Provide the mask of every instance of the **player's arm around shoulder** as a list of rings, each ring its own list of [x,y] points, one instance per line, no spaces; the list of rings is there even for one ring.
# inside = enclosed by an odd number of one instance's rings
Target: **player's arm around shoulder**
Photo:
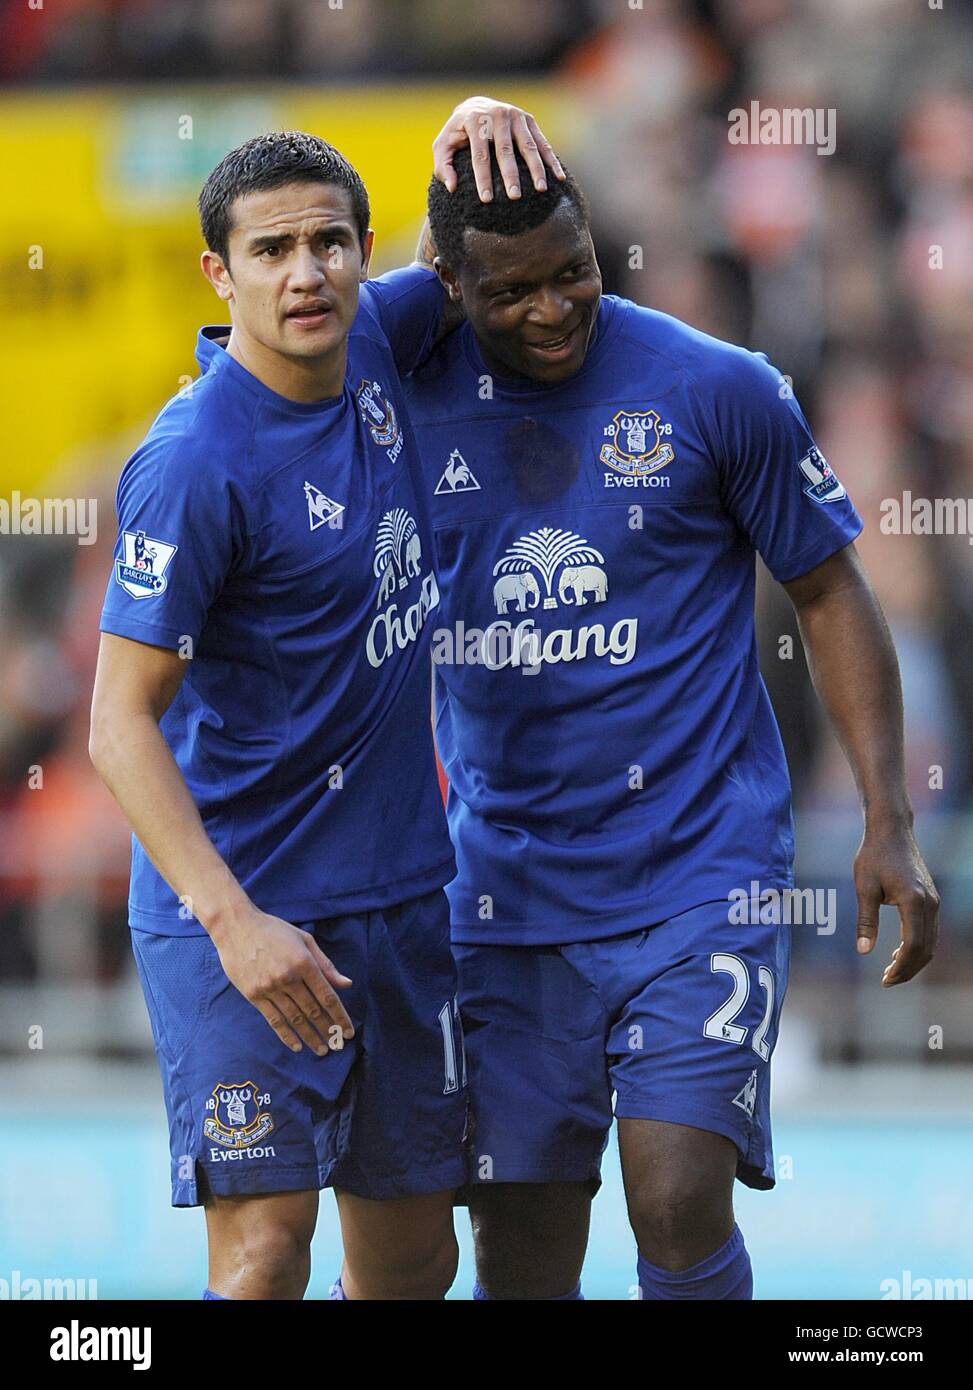
[[[858,906],[857,943],[860,954],[871,952],[877,940],[880,904],[896,904],[901,922],[901,939],[881,980],[885,987],[907,982],[932,960],[938,934],[939,897],[913,834],[913,813],[906,785],[902,693],[897,659],[890,631],[852,542],[784,586],[794,604],[811,674],[818,693],[853,770],[863,810],[864,833],[853,867]]]

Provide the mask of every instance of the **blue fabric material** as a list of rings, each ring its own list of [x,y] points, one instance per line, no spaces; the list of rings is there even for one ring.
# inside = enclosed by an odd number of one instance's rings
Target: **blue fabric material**
[[[425,897],[378,911],[296,925],[312,933],[321,950],[354,982],[340,993],[356,1031],[350,1040],[328,1035],[332,1049],[320,1057],[305,1044],[296,1054],[275,1035],[260,1012],[229,982],[211,940],[132,931],[133,948],[154,1034],[170,1126],[172,1201],[179,1207],[200,1202],[199,1172],[212,1192],[228,1195],[316,1189],[333,1185],[365,1198],[384,1199],[447,1190],[465,1181],[466,1088],[461,1031],[455,1002],[456,972],[449,944],[448,904],[442,889]]]
[[[729,920],[726,900],[702,905],[650,929],[605,940],[554,946],[454,945],[474,1123],[470,1169],[473,1183],[579,1181],[596,1186],[613,1117],[671,1122],[724,1135],[738,1147],[738,1177],[751,1188],[768,1189],[775,1185],[770,1106],[771,1065],[789,970],[790,926],[756,921],[742,925]]]

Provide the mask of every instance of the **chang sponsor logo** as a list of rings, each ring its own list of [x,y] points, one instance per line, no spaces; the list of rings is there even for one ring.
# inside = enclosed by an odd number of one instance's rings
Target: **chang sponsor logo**
[[[590,602],[604,602],[608,595],[608,578],[603,568],[604,556],[578,534],[558,528],[544,527],[520,537],[494,566],[493,598],[498,616],[506,614],[511,604],[522,613],[529,608],[557,609],[560,604],[583,606]]]
[[[483,629],[467,626],[460,620],[453,629],[439,628],[433,634],[432,655],[435,665],[481,665],[491,670],[519,668],[526,674],[535,674],[543,666],[583,660],[588,657],[607,657],[612,665],[628,664],[634,657],[637,641],[637,619],[621,619],[608,628],[603,623],[583,624],[575,628],[558,628],[546,633],[536,627],[533,619],[528,618],[515,625],[508,620],[500,619]]]
[[[430,569],[422,575],[422,546],[415,519],[404,508],[396,508],[384,514],[376,535],[373,571],[378,582],[376,606],[380,611],[371,624],[366,639],[366,656],[371,666],[378,668],[397,650],[403,650],[419,637],[430,611],[438,605],[440,596],[434,572]],[[401,601],[410,597],[410,588],[418,580],[418,595],[410,602]]]
[[[482,665],[492,670],[516,668],[532,674],[544,666],[606,656],[613,665],[628,664],[636,654],[638,618],[622,618],[611,624],[596,620],[552,628],[531,616],[513,622],[509,615],[592,608],[609,600],[609,581],[603,554],[577,533],[559,528],[543,527],[519,537],[493,566],[492,602],[498,619],[483,628],[457,623],[453,629],[437,629],[433,636],[433,660],[438,664]]]

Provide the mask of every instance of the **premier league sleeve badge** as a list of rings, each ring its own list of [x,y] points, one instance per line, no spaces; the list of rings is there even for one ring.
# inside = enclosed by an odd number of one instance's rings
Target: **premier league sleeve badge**
[[[147,536],[143,530],[122,532],[123,556],[115,562],[115,577],[118,584],[136,600],[160,596],[167,587],[166,571],[178,547]]]

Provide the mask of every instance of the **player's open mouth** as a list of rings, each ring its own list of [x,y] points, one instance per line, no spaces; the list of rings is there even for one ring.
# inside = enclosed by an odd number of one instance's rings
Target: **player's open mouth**
[[[580,330],[582,325],[580,323],[567,333],[540,343],[525,343],[525,347],[530,354],[545,362],[552,363],[563,360],[570,356],[575,348]]]
[[[314,301],[306,305],[301,305],[288,312],[287,318],[304,328],[308,329],[319,326],[323,323],[330,312],[330,306],[321,301]]]

